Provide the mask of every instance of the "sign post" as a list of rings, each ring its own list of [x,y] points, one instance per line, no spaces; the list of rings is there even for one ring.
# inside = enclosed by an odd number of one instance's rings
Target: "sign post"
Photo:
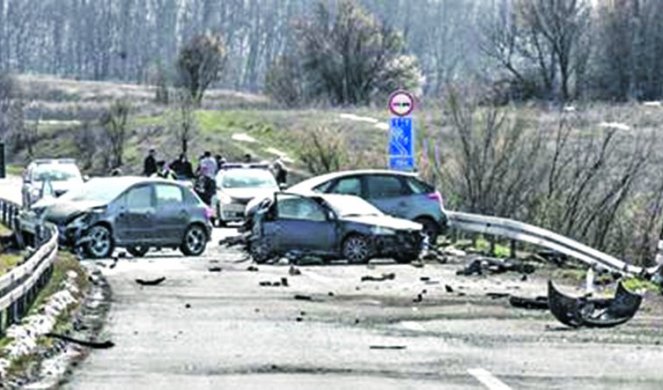
[[[6,167],[5,148],[5,144],[2,142],[0,142],[0,179],[4,179],[6,176]]]
[[[390,130],[388,151],[389,169],[404,171],[413,171],[416,165],[415,160],[415,142],[416,140],[413,120],[410,115],[414,109],[414,99],[412,95],[405,91],[396,91],[390,95],[388,106],[390,111],[393,115],[390,121]]]

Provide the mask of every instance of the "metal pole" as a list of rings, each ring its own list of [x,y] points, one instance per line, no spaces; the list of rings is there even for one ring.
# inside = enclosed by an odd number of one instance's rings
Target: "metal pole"
[[[0,142],[0,179],[4,179],[6,176],[5,145],[3,142]]]

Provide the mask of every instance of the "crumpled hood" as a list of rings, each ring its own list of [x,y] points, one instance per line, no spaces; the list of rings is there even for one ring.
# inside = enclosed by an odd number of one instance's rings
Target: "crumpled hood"
[[[395,230],[401,230],[418,231],[422,229],[422,225],[418,223],[409,220],[397,218],[389,216],[372,216],[360,216],[342,217],[341,220],[375,226],[378,226]]]
[[[279,191],[278,188],[262,188],[258,189],[254,188],[223,188],[222,192],[231,197],[238,200],[247,202],[256,197],[264,198],[265,197],[269,197],[273,195],[273,193]]]
[[[106,206],[104,202],[87,201],[83,202],[79,201],[75,202],[63,201],[56,202],[46,208],[44,216],[46,220],[58,224],[66,223],[70,219],[75,216],[96,207]]]

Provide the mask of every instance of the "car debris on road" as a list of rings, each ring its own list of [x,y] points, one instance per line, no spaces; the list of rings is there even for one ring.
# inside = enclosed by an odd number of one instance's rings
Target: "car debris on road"
[[[135,282],[143,286],[155,286],[160,284],[166,280],[166,277],[160,277],[158,278],[149,280],[139,279],[135,279]]]
[[[586,327],[613,327],[629,321],[637,312],[642,301],[642,296],[627,290],[621,281],[618,285],[614,298],[593,298],[585,296],[576,298],[562,293],[557,288],[552,281],[548,281],[548,303],[552,314],[562,323],[573,328]]]

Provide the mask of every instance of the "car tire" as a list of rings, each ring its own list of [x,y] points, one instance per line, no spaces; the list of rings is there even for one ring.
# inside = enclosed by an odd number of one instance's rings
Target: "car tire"
[[[361,264],[368,263],[371,257],[372,253],[371,245],[367,237],[357,234],[349,235],[343,242],[342,247],[342,257],[352,264]]]
[[[180,246],[180,249],[183,254],[187,256],[200,256],[205,250],[208,239],[207,234],[203,226],[195,224],[188,227],[184,235],[183,241]]]
[[[144,257],[149,250],[150,249],[148,246],[140,245],[138,246],[130,246],[126,248],[127,250],[132,256],[137,257]]]
[[[85,255],[90,258],[96,259],[103,258],[107,258],[111,256],[114,250],[114,241],[110,228],[102,224],[98,224],[93,226],[88,230],[87,235],[90,240],[84,244]]]
[[[272,249],[271,240],[268,238],[259,238],[259,239],[252,241],[249,246],[249,252],[253,260],[258,264],[262,264],[274,257]]]
[[[429,245],[435,247],[440,233],[440,228],[438,224],[430,218],[426,217],[420,217],[413,220],[423,226],[422,231],[424,235],[428,236],[429,240]]]

